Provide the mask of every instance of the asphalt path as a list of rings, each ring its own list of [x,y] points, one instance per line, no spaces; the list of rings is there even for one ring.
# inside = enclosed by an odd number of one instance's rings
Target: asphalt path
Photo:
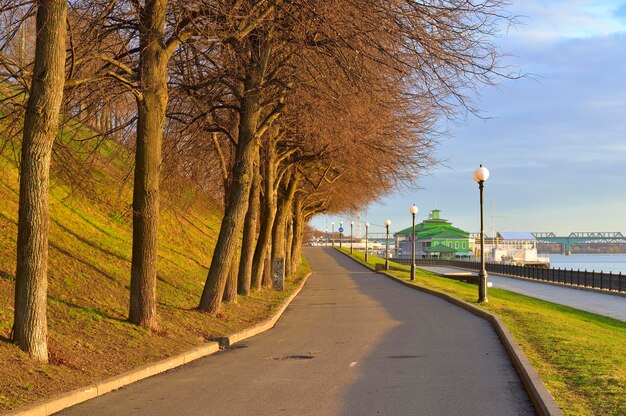
[[[489,323],[443,300],[405,287],[372,272],[330,248],[306,248],[305,253],[314,273],[274,329],[242,342],[237,348],[229,349],[65,410],[62,415],[423,415],[503,416],[535,414],[531,403],[499,339]]]
[[[575,308],[620,320],[626,322],[626,297],[618,294],[605,293],[561,285],[549,284],[527,279],[520,279],[489,273],[488,280],[493,283],[493,287],[507,290],[528,296]],[[453,268],[428,266],[420,268],[440,274],[447,273],[459,272],[459,269]]]

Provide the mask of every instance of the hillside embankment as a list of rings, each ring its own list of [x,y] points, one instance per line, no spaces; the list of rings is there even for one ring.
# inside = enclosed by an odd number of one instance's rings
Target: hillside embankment
[[[168,357],[202,344],[207,340],[222,336],[250,326],[268,317],[296,286],[309,267],[304,263],[294,277],[288,278],[284,292],[263,289],[224,307],[220,315],[213,317],[196,310],[206,277],[221,219],[221,209],[212,199],[181,179],[165,184],[161,207],[157,290],[158,304],[158,329],[152,332],[127,323],[132,239],[132,221],[130,207],[132,199],[132,181],[128,179],[130,170],[123,161],[128,159],[127,151],[112,143],[106,143],[97,150],[97,157],[89,162],[76,161],[74,177],[58,159],[53,163],[50,196],[50,207],[48,317],[50,363],[36,363],[10,342],[13,312],[19,183],[18,169],[11,157],[0,157],[0,412],[110,377],[146,363]]]

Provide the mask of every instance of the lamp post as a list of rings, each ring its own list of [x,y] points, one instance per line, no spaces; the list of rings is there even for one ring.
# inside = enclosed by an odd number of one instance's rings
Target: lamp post
[[[340,221],[339,224],[339,248],[342,249],[342,245],[343,227],[343,221]]]
[[[350,225],[351,229],[350,234],[350,254],[353,254],[353,228],[354,222],[352,221],[350,221]]]
[[[416,214],[418,211],[418,209],[415,204],[410,208],[410,212],[412,215],[412,248],[411,263],[410,276],[410,280],[414,281],[415,279],[415,267],[416,269],[415,262],[415,220]]]
[[[392,221],[388,219],[384,221],[384,224],[386,228],[386,242],[385,261],[385,270],[389,270],[389,229],[391,222]]]
[[[331,236],[332,246],[336,245],[335,244],[335,223],[333,222],[331,223],[332,231]]]
[[[482,166],[482,163],[474,173],[473,178],[479,184],[480,198],[480,245],[481,267],[478,275],[479,279],[479,292],[478,303],[484,303],[488,302],[487,293],[487,273],[485,267],[484,240],[484,183],[489,177],[489,173],[488,169]]]
[[[328,227],[325,228],[326,245],[327,247],[329,244],[329,240]]]
[[[369,222],[366,222],[365,225],[365,261],[367,264],[368,260],[368,234]]]

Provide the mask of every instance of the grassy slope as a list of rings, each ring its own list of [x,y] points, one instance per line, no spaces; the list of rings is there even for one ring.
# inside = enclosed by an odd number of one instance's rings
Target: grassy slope
[[[132,326],[126,322],[129,293],[129,279],[131,252],[131,222],[129,204],[132,198],[131,185],[122,181],[126,172],[120,168],[119,157],[98,162],[88,186],[89,195],[73,192],[54,173],[50,195],[50,211],[49,294],[48,309],[50,364],[36,364],[8,341],[13,318],[15,248],[17,235],[18,173],[15,164],[0,156],[0,363],[0,411],[8,409],[122,372],[147,362],[169,356],[203,343],[205,339],[230,333],[267,317],[296,285],[296,278],[290,279],[283,293],[265,290],[242,299],[235,305],[227,305],[219,319],[195,311],[203,287],[219,226],[221,213],[209,199],[201,197],[185,204],[184,193],[164,197],[160,230],[158,289],[159,330],[155,333]],[[108,147],[99,151],[105,156],[121,150]],[[304,275],[308,267],[305,263],[299,271],[298,279]]]
[[[525,353],[565,415],[626,415],[626,323],[613,319],[499,289],[489,289],[489,304],[478,304],[476,286],[441,277],[418,268],[415,284],[449,294],[497,315],[503,320]],[[394,265],[399,268],[405,268],[407,272],[391,271],[397,277],[409,281],[408,266]],[[384,259],[368,255],[368,266],[372,268],[375,263],[384,263]],[[356,259],[365,265],[363,253],[355,252]]]

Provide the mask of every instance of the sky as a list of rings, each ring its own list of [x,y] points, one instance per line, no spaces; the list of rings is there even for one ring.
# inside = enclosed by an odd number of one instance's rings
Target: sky
[[[480,227],[478,186],[472,179],[473,172],[481,163],[489,169],[490,177],[485,184],[485,218],[487,235],[491,235],[493,229],[504,231],[554,232],[561,235],[579,231],[619,231],[626,236],[626,0],[514,0],[505,10],[518,17],[519,24],[500,33],[496,41],[506,56],[502,62],[528,75],[522,79],[501,81],[497,87],[485,88],[473,100],[480,109],[482,117],[469,116],[459,124],[450,126],[450,134],[440,140],[435,155],[441,162],[418,182],[419,190],[401,189],[385,197],[383,201],[361,208],[360,219],[371,223],[370,232],[383,232],[384,219],[390,219],[392,233],[411,225],[410,205],[418,206],[417,222],[424,220],[432,209],[440,209],[442,216],[466,231],[478,232]],[[318,215],[310,225],[322,230],[334,222],[356,220],[356,212],[339,215]]]

